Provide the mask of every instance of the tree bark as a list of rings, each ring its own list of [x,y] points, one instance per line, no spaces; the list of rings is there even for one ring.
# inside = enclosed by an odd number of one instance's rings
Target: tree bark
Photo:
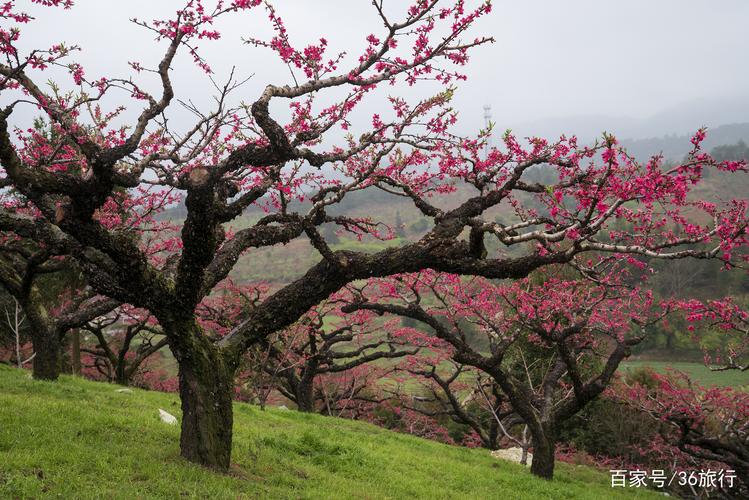
[[[180,442],[181,456],[190,461],[220,471],[225,471],[229,469],[231,454],[233,417],[232,398],[234,379],[234,371],[227,366],[220,352],[199,330],[199,326],[192,324],[189,328],[198,331],[180,335],[170,346],[179,364],[179,387],[182,409],[182,417]]]
[[[117,365],[115,368],[114,382],[119,385],[126,386],[130,386],[130,377],[124,367]]]
[[[312,380],[306,380],[303,378],[296,387],[296,402],[298,411],[305,412],[314,412],[314,395],[313,390],[314,388]]]
[[[545,428],[543,433],[536,433],[532,436],[533,456],[530,469],[532,474],[547,480],[551,480],[553,476],[555,461],[555,454],[556,438],[553,431]]]
[[[71,333],[71,362],[73,375],[77,376],[81,376],[81,356],[80,335],[80,331],[76,327]]]
[[[231,391],[234,379],[221,376],[199,367],[182,363],[180,367],[179,383],[183,414],[180,441],[181,455],[188,460],[221,471],[227,471],[230,464],[233,420]]]
[[[31,336],[35,355],[33,362],[33,370],[32,375],[34,379],[41,380],[57,380],[59,376],[61,360],[60,344],[59,339],[55,331],[44,330],[38,331],[32,323],[32,330],[34,330]]]
[[[54,381],[58,379],[62,360],[60,336],[43,303],[38,290],[32,285],[23,297],[19,297],[19,302],[25,313],[30,327],[30,335],[35,355],[33,362],[33,368],[32,375],[34,379]]]

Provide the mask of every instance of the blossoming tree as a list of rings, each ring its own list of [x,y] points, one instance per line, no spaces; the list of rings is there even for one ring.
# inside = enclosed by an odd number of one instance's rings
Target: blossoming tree
[[[145,368],[146,361],[152,356],[167,345],[167,340],[161,333],[151,316],[127,306],[122,306],[104,315],[100,316],[82,326],[82,330],[90,334],[95,340],[94,344],[80,348],[90,359],[86,365],[107,381],[129,386],[138,373]]]
[[[69,331],[117,307],[118,302],[99,295],[89,287],[66,286],[66,281],[70,281],[70,269],[75,269],[68,257],[56,255],[53,249],[40,245],[28,238],[20,238],[13,233],[0,234],[3,243],[0,249],[0,286],[10,294],[25,315],[33,348],[33,375],[34,379],[57,380],[61,368],[63,339]],[[42,279],[60,281],[60,297],[52,298],[44,293]]]
[[[706,301],[690,300],[681,302],[680,307],[685,313],[687,319],[690,323],[688,330],[694,332],[698,325],[716,329],[722,333],[725,338],[725,348],[716,353],[705,352],[705,363],[713,369],[718,371],[729,370],[749,371],[749,312],[735,299],[731,297]]]
[[[741,163],[717,163],[700,150],[703,130],[694,138],[694,149],[681,165],[666,168],[658,157],[643,164],[629,157],[611,136],[591,146],[580,146],[573,137],[550,142],[536,137],[523,144],[507,133],[501,146],[485,151],[486,133],[466,139],[451,132],[458,115],[449,104],[471,50],[491,40],[469,34],[476,20],[492,11],[489,1],[415,0],[406,5],[374,1],[372,14],[383,27],[363,40],[363,50],[330,56],[326,38],[303,47],[295,44],[276,8],[259,0],[189,1],[169,20],[135,21],[154,36],[163,56],[155,68],[133,61],[132,75],[91,77],[74,58],[77,47],[62,43],[24,53],[19,47],[24,25],[33,21],[13,0],[1,4],[0,51],[0,158],[3,186],[11,186],[39,211],[32,216],[0,210],[0,229],[49,242],[76,259],[97,292],[151,313],[158,320],[178,364],[182,412],[181,454],[189,460],[225,471],[230,464],[233,378],[245,351],[255,342],[294,323],[313,306],[352,281],[425,269],[490,278],[521,278],[548,264],[570,262],[592,252],[612,252],[637,262],[637,257],[735,259],[735,248],[746,243],[746,201],[718,204],[688,198],[706,167],[741,172]],[[262,8],[274,34],[270,39],[248,38],[250,50],[270,50],[292,69],[296,78],[269,85],[235,105],[231,99],[244,88],[231,77],[225,85],[208,83],[216,98],[212,109],[190,108],[196,116],[194,123],[171,120],[181,87],[172,77],[172,68],[183,54],[210,73],[210,62],[201,57],[201,45],[219,37],[221,18],[242,15],[250,23]],[[244,254],[303,238],[320,254],[320,261],[295,280],[269,294],[220,340],[205,333],[196,313]],[[368,237],[387,237],[375,215],[365,220],[333,211],[352,192],[378,188],[408,199],[432,224],[425,237],[396,248],[333,250],[322,235],[325,224]],[[101,215],[104,207],[125,192],[140,191],[158,195],[165,192],[182,195],[187,212],[174,239],[157,240],[147,223],[138,232],[123,230]],[[17,107],[28,105],[43,115],[54,130],[49,147],[37,154],[26,154],[29,127],[12,125]],[[362,101],[382,99],[359,138],[347,132]],[[412,101],[398,95],[405,85],[424,89],[424,79],[445,85],[444,91]],[[235,232],[227,226],[251,206],[263,206],[266,215]],[[530,181],[525,172],[543,164],[557,179],[547,184]],[[44,87],[50,67],[69,71],[71,80]],[[161,85],[155,96],[139,81],[154,75]],[[125,106],[142,110],[129,126],[123,126]],[[72,0],[31,0],[50,7],[72,7]],[[507,210],[512,222],[495,223],[491,210]],[[288,106],[290,119],[271,112],[271,105]],[[378,87],[390,89],[393,95],[384,99]]]
[[[724,493],[727,498],[744,498],[749,491],[749,394],[739,388],[721,387],[703,387],[681,374],[669,377],[655,374],[656,386],[652,389],[636,383],[617,393],[617,397],[627,404],[642,410],[664,424],[667,429],[662,433],[666,441],[686,454],[699,460],[724,464],[726,475],[735,475],[735,481],[731,480],[729,484],[721,484],[725,489]]]
[[[668,308],[654,307],[650,293],[626,286],[621,273],[597,273],[594,281],[565,279],[549,271],[539,276],[514,281],[506,285],[496,285],[482,278],[464,280],[456,275],[428,271],[373,282],[371,287],[380,293],[368,293],[367,288],[343,310],[365,310],[411,318],[422,323],[452,348],[451,358],[458,363],[478,369],[492,379],[507,398],[512,409],[528,427],[533,447],[532,473],[547,478],[552,478],[557,437],[561,425],[601,394],[607,387],[620,363],[644,337],[643,329],[666,314]],[[540,347],[542,355],[532,357],[523,355],[523,343]],[[484,349],[471,340],[470,329],[475,329],[488,348]],[[523,362],[513,360],[513,354]]]
[[[364,365],[387,360],[397,360],[417,353],[420,347],[427,344],[429,339],[419,332],[408,328],[401,328],[395,320],[388,323],[378,323],[371,317],[375,314],[365,311],[355,314],[346,315],[340,312],[341,299],[334,296],[329,300],[314,307],[295,324],[263,342],[256,364],[269,375],[273,376],[281,393],[296,404],[299,410],[307,412],[325,410],[331,406],[330,399],[336,399],[326,391],[326,379]]]

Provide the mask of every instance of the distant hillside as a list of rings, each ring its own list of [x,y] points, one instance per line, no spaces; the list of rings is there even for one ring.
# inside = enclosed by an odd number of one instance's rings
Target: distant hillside
[[[497,126],[501,131],[510,128],[520,137],[531,135],[549,138],[556,137],[562,134],[575,135],[583,142],[589,142],[600,136],[605,131],[613,134],[620,139],[630,139],[637,140],[668,135],[684,136],[692,133],[702,126],[717,128],[723,124],[745,123],[749,117],[749,94],[741,95],[696,99],[666,108],[646,117],[619,116],[606,114],[606,109],[602,109],[600,114],[576,115],[549,117],[522,123],[504,123],[500,117],[497,121]]]
[[[691,148],[690,135],[672,135],[645,139],[623,140],[622,143],[633,156],[642,160],[654,155],[662,153],[667,159],[678,160],[684,157]],[[703,145],[705,150],[710,150],[718,146],[735,144],[742,140],[749,143],[749,123],[739,123],[735,124],[723,125],[708,129],[708,133]]]

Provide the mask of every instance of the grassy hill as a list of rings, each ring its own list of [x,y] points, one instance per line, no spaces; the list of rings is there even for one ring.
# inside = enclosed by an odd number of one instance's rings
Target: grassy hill
[[[188,463],[178,456],[178,427],[162,423],[157,416],[159,407],[179,416],[179,404],[176,395],[136,390],[131,393],[118,393],[116,386],[63,376],[57,383],[31,381],[26,372],[0,365],[0,498],[373,498],[554,498],[655,498],[655,492],[633,489],[610,489],[608,474],[580,466],[559,465],[556,480],[548,482],[534,478],[522,466],[492,459],[486,451],[458,448],[384,430],[368,424],[277,409],[264,410],[238,402],[235,406],[234,464],[229,474],[221,475]]]
[[[689,378],[700,385],[709,386],[724,386],[749,389],[749,374],[738,370],[713,371],[701,363],[677,361],[635,360],[629,360],[622,363],[620,367],[620,371],[629,371],[644,367],[652,368],[654,370],[661,373],[667,373],[671,370],[685,373]]]

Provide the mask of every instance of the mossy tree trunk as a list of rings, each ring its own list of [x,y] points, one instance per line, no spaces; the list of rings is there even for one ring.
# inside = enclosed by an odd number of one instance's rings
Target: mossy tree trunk
[[[223,471],[227,470],[230,464],[232,440],[233,412],[232,405],[232,394],[233,378],[205,370],[202,364],[182,363],[180,367],[179,384],[183,412],[180,443],[181,454],[184,458],[208,467]]]
[[[182,410],[180,445],[181,455],[189,461],[220,471],[228,470],[231,458],[233,416],[232,399],[234,383],[234,369],[228,366],[219,350],[205,337],[197,324],[193,323],[187,326],[191,333],[176,336],[170,346],[179,364],[179,387]]]
[[[125,369],[125,367],[120,364],[116,364],[114,371],[114,382],[119,385],[130,386],[131,378]]]
[[[553,479],[555,460],[556,435],[553,428],[547,425],[542,425],[543,431],[532,433],[533,456],[530,470],[532,474],[547,480]]]
[[[28,295],[22,297],[21,305],[28,319],[30,330],[30,334],[34,351],[33,368],[32,375],[35,380],[58,380],[61,364],[61,344],[58,332],[46,309],[42,304],[37,288],[32,286],[29,291]]]
[[[61,361],[60,343],[55,331],[49,332],[45,330],[37,330],[31,335],[34,352],[32,377],[39,380],[57,380],[59,376]]]

